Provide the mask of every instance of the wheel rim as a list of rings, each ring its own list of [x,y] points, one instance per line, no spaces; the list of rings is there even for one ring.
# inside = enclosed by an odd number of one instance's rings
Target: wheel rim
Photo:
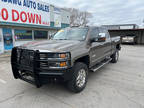
[[[80,71],[79,69],[78,75],[76,81],[76,85],[79,87],[83,87],[86,81],[86,73],[85,69],[81,69]]]

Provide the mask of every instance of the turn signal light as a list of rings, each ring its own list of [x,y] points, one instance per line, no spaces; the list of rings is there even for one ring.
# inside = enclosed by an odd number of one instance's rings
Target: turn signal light
[[[65,67],[66,66],[66,62],[60,62],[60,67]]]

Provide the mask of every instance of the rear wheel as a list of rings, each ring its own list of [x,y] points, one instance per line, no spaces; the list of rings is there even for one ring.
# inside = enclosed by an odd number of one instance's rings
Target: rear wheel
[[[77,62],[74,66],[73,69],[74,73],[71,80],[69,81],[68,81],[67,85],[69,89],[73,92],[78,93],[82,91],[86,86],[87,82],[88,70],[87,65],[81,62]]]
[[[119,51],[117,51],[110,57],[112,58],[111,62],[113,63],[117,63],[117,62],[119,58]]]

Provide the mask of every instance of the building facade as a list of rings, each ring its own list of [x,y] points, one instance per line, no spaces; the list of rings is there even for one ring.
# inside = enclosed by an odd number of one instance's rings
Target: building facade
[[[127,29],[135,29],[139,28],[138,25],[134,24],[120,24],[118,25],[102,25],[102,27],[104,27],[110,30],[114,30]]]
[[[69,27],[70,19],[70,14],[69,12],[65,10],[49,4],[40,1],[28,0],[1,0],[0,3],[0,53],[5,52],[3,51],[11,50],[14,46],[18,46],[26,43],[31,41],[38,40],[44,40],[49,39],[49,37],[55,33],[60,29],[67,27]]]
[[[120,36],[121,38],[127,36],[136,36],[136,43],[142,45],[144,45],[144,29],[140,29],[138,25],[134,24],[121,24],[119,25],[102,25],[102,27],[104,27],[108,29],[111,37]]]
[[[137,37],[136,40],[136,44],[143,45],[144,45],[144,29],[123,29],[119,30],[113,29],[115,30],[109,30],[109,32],[111,36],[111,37],[120,36],[122,37],[127,36],[136,36]]]

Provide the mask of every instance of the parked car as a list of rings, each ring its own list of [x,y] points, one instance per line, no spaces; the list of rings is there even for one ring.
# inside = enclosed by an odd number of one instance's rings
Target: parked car
[[[53,36],[52,40],[48,40],[36,42],[32,42],[18,47],[14,47],[12,50],[11,62],[13,74],[16,79],[20,79],[35,85],[38,87],[40,87],[46,83],[50,81],[62,81],[66,83],[68,88],[72,91],[77,93],[82,91],[86,86],[88,77],[88,72],[91,71],[95,72],[97,70],[103,66],[111,61],[112,63],[116,63],[118,61],[119,55],[119,50],[121,49],[120,42],[120,37],[115,37],[111,38],[109,34],[107,29],[100,27],[71,27],[69,28],[63,29],[59,31]]]
[[[122,43],[125,43],[136,44],[137,39],[136,41],[137,37],[133,35],[126,35],[128,36],[123,36],[122,39]]]

